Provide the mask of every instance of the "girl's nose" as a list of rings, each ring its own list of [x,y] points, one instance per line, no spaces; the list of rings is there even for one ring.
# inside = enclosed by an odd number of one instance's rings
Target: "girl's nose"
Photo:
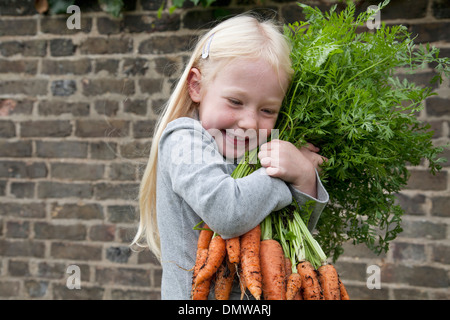
[[[246,110],[241,113],[237,125],[238,123],[239,128],[246,130],[251,129],[257,130],[258,126],[258,118],[255,110]]]

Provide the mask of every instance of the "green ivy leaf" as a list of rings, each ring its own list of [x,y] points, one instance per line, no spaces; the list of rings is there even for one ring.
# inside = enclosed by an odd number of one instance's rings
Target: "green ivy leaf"
[[[104,11],[110,14],[115,17],[119,17],[121,16],[121,12],[124,6],[124,4],[122,0],[98,0],[98,2],[103,11]]]
[[[67,9],[70,5],[74,5],[75,4],[75,0],[50,0],[48,1],[49,5],[49,12],[52,14],[58,14],[67,13]]]
[[[172,3],[173,6],[178,8],[182,8],[185,1],[186,0],[173,0]]]

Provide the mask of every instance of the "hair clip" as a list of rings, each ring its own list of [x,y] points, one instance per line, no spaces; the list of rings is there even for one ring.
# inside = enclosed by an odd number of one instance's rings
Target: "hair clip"
[[[200,56],[204,59],[206,59],[209,55],[210,47],[212,39],[214,35],[214,33],[208,38],[207,42],[204,47],[202,51],[202,56]]]

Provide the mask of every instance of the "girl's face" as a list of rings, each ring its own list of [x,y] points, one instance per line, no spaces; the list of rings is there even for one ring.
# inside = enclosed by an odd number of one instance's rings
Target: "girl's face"
[[[200,70],[193,68],[189,77],[189,90],[191,99],[199,104],[199,116],[202,126],[214,136],[220,152],[226,159],[235,159],[243,156],[246,150],[251,150],[265,142],[274,127],[288,84],[287,76],[280,79],[274,69],[268,63],[261,59],[256,61],[243,59],[235,59],[218,72],[212,81],[201,83],[202,77]]]

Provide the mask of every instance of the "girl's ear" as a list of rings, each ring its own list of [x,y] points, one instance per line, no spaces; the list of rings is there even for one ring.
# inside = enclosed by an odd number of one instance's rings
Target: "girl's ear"
[[[201,98],[200,90],[201,86],[201,74],[199,69],[195,68],[191,68],[187,79],[188,83],[189,94],[193,102],[198,103],[200,102]]]

